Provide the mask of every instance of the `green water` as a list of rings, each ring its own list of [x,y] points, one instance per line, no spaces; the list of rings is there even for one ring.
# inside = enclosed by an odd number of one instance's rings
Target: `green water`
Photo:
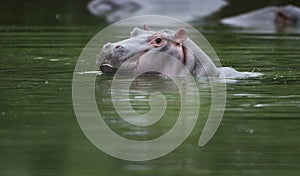
[[[276,34],[250,33],[246,31],[236,31],[222,26],[204,27],[197,27],[213,46],[217,53],[223,66],[230,66],[242,71],[254,71],[264,73],[262,77],[233,80],[227,84],[227,103],[223,119],[217,132],[210,142],[203,147],[197,146],[202,127],[205,119],[200,119],[186,141],[175,150],[164,157],[153,160],[141,162],[135,162],[120,160],[110,156],[97,149],[85,136],[79,126],[73,109],[72,98],[72,81],[74,69],[78,58],[84,46],[103,26],[72,25],[68,26],[50,25],[3,26],[0,29],[0,156],[0,175],[8,176],[13,175],[73,175],[223,175],[271,175],[299,175],[300,151],[300,72],[300,34]],[[145,113],[149,111],[148,99],[150,94],[157,91],[165,92],[168,102],[168,107],[166,115],[157,125],[145,129],[127,124],[119,119],[112,105],[109,92],[109,87],[112,76],[106,75],[98,75],[96,82],[96,100],[103,117],[108,125],[120,135],[130,139],[141,140],[148,140],[163,134],[171,128],[180,109],[180,104],[178,92],[171,80],[157,77],[140,77],[132,86],[131,102],[135,110],[140,113]],[[201,98],[201,117],[207,115],[210,101],[209,97],[210,93],[206,82],[198,81]]]
[[[189,138],[173,152],[161,158],[144,162],[133,162],[120,160],[109,156],[99,150],[89,142],[81,130],[75,116],[72,104],[72,80],[74,68],[81,50],[88,41],[99,29],[90,27],[69,27],[34,26],[30,27],[1,27],[1,43],[0,53],[1,61],[0,78],[1,82],[0,121],[0,175],[200,175],[296,175],[300,173],[299,167],[300,159],[300,122],[299,118],[300,108],[300,76],[299,72],[300,34],[265,34],[233,33],[229,30],[209,29],[200,29],[214,47],[223,65],[230,66],[242,71],[259,71],[265,75],[261,77],[244,79],[227,84],[227,103],[224,116],[218,131],[211,141],[204,148],[197,145],[202,125],[198,123]],[[164,119],[162,124],[145,130],[129,125],[119,120],[109,100],[109,83],[112,77],[105,75],[98,75],[96,83],[96,92],[98,104],[102,109],[106,122],[118,133],[130,139],[145,140],[158,136],[166,132],[174,122],[175,117],[181,104],[176,101],[178,95],[171,80],[154,77],[141,77],[132,88],[134,95],[145,95],[140,102],[132,100],[135,109],[141,113],[145,113],[149,111],[147,100],[150,93],[158,90],[165,91],[170,102],[168,112],[169,119]],[[208,91],[200,86],[205,113],[209,100],[205,96]]]

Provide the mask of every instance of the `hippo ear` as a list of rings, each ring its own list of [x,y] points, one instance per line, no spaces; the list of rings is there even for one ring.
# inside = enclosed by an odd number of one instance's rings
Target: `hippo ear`
[[[188,35],[186,29],[182,28],[180,28],[176,31],[175,36],[175,41],[179,43],[181,43],[186,39]]]

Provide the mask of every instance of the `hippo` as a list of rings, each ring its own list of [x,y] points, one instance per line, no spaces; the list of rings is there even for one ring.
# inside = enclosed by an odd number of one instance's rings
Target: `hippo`
[[[114,73],[126,62],[128,62],[126,68],[127,70],[135,72],[136,71],[142,71],[150,64],[154,64],[154,67],[160,67],[160,71],[171,72],[170,75],[185,75],[182,68],[178,67],[178,65],[183,64],[190,74],[197,77],[219,77],[230,78],[247,77],[253,74],[252,72],[241,72],[229,67],[217,67],[214,63],[188,36],[187,30],[183,28],[180,28],[176,31],[165,29],[166,30],[154,31],[148,30],[147,28],[143,29],[135,27],[132,31],[129,38],[115,43],[108,43],[104,45],[100,54],[100,58],[98,59],[97,64],[103,73]],[[176,59],[167,62],[168,56]],[[165,53],[163,54],[156,54],[158,53]]]
[[[239,27],[248,28],[255,28],[268,29],[273,28],[278,32],[282,32],[288,27],[295,27],[297,26],[300,19],[300,8],[297,7],[292,5],[287,5],[285,6],[268,6],[254,11],[239,15],[222,19],[221,23],[228,25]]]
[[[179,19],[185,21],[191,21],[203,17],[207,16],[212,13],[218,11],[228,3],[224,0],[183,0],[134,0],[93,0],[87,3],[87,8],[89,12],[95,16],[100,16],[105,18],[107,22],[111,23],[127,18],[135,16],[146,15],[162,15]]]

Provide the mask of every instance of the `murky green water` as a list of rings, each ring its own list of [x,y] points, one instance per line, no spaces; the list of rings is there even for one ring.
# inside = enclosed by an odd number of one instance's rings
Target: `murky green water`
[[[161,158],[144,162],[135,162],[125,161],[113,158],[103,153],[90,143],[81,130],[75,116],[72,104],[72,78],[75,65],[82,49],[92,36],[98,32],[101,28],[83,26],[71,27],[42,26],[22,27],[2,27],[0,29],[0,108],[0,175],[139,175],[273,175],[296,175],[300,173],[299,165],[300,161],[300,91],[300,59],[300,34],[279,34],[243,33],[235,32],[219,27],[200,29],[214,47],[224,66],[231,66],[241,71],[257,71],[263,73],[263,77],[238,80],[227,84],[227,103],[225,113],[219,129],[213,139],[206,146],[202,147],[197,146],[204,120],[199,120],[190,137],[179,147],[171,153]],[[140,77],[132,86],[131,102],[139,113],[145,113],[149,111],[148,99],[150,94],[156,91],[161,91],[165,93],[169,104],[166,117],[157,125],[146,129],[129,125],[118,119],[110,100],[109,87],[111,76],[99,75],[96,82],[96,97],[99,108],[109,126],[121,135],[130,139],[147,140],[161,135],[171,128],[179,111],[180,103],[178,92],[171,80],[155,77]],[[205,83],[198,82],[200,88],[202,115],[207,115],[210,101],[209,96],[210,92]]]

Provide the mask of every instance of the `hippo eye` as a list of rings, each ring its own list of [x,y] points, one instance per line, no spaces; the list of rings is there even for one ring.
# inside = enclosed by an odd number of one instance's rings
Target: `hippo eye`
[[[162,39],[160,38],[156,38],[155,40],[156,44],[160,44],[162,41]]]

